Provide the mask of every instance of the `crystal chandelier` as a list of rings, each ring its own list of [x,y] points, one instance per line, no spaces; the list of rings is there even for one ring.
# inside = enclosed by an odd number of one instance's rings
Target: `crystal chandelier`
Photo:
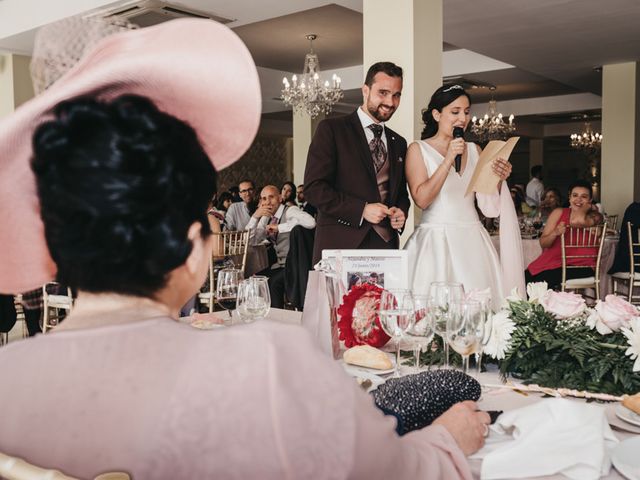
[[[318,37],[314,33],[306,36],[310,43],[310,52],[305,57],[303,73],[299,78],[294,74],[290,82],[285,76],[283,80],[283,87],[281,98],[286,105],[292,106],[294,112],[305,111],[311,118],[315,118],[321,113],[327,114],[331,112],[333,105],[343,97],[343,92],[340,87],[341,79],[337,75],[333,74],[331,86],[328,80],[323,83],[320,78],[320,73],[318,56],[314,53],[312,42]]]
[[[590,122],[585,121],[584,125],[584,129],[582,133],[575,133],[570,136],[571,142],[571,147],[576,149],[594,153],[600,149],[603,136],[599,133],[593,131]]]
[[[510,115],[508,119],[508,124],[503,118],[503,114],[497,112],[496,100],[492,97],[496,87],[491,85],[491,99],[489,103],[489,111],[482,118],[478,119],[475,115],[472,120],[471,132],[477,136],[482,143],[492,140],[505,140],[515,132],[514,114]]]

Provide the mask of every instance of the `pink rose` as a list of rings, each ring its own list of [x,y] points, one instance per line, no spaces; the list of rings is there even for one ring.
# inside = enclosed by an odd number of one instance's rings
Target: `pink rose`
[[[598,313],[601,321],[610,329],[615,332],[619,331],[621,327],[627,327],[631,319],[640,315],[637,308],[633,305],[626,301],[621,297],[614,295],[607,295],[604,301],[599,301],[596,305],[595,309]]]
[[[565,319],[577,316],[584,312],[586,305],[584,299],[580,295],[568,292],[557,292],[550,290],[540,299],[540,303],[544,308],[544,309],[559,319]]]

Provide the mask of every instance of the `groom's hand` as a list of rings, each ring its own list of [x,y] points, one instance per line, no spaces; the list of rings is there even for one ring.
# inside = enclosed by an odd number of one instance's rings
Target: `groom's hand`
[[[387,206],[381,203],[368,203],[365,207],[363,212],[363,216],[365,220],[372,224],[379,224],[382,220],[388,216],[390,211]]]
[[[396,230],[401,230],[404,226],[406,220],[404,212],[400,208],[396,207],[391,207],[389,210],[389,215],[391,223],[392,228]]]

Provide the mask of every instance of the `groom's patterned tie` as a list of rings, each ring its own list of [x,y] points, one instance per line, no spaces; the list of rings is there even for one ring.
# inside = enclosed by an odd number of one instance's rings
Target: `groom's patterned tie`
[[[387,151],[384,143],[381,138],[383,132],[383,128],[381,125],[373,123],[367,127],[372,130],[374,137],[370,142],[369,145],[376,173],[378,173],[384,164],[387,158]]]

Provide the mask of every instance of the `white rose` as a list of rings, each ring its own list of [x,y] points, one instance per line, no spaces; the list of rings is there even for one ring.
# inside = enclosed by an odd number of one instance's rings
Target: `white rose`
[[[559,319],[566,319],[578,316],[585,311],[586,305],[585,301],[581,295],[568,292],[556,292],[550,289],[540,300],[540,304],[544,307],[546,311],[552,314]]]
[[[541,298],[546,294],[548,290],[548,286],[547,282],[533,282],[528,284],[526,288],[529,302],[534,303],[539,303]]]

